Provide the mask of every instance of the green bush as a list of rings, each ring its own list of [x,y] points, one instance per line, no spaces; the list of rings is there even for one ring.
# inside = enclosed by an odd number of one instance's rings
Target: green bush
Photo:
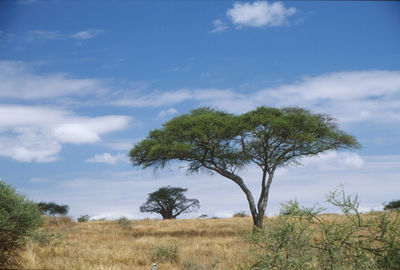
[[[132,222],[127,218],[123,216],[121,217],[117,220],[117,224],[124,228],[129,228],[132,224]]]
[[[168,262],[175,263],[179,261],[178,250],[177,246],[175,245],[164,244],[156,247],[152,250],[152,260],[156,262]]]
[[[81,215],[78,219],[77,217],[77,221],[80,222],[88,222],[90,220],[90,216],[88,215]]]
[[[0,268],[5,268],[14,266],[18,266],[17,259],[18,261],[18,253],[21,247],[24,245],[26,238],[30,236],[32,232],[42,224],[41,211],[36,203],[28,200],[22,195],[18,194],[12,186],[6,184],[0,180]]]
[[[326,201],[339,208],[342,214],[333,217],[328,215],[319,215],[325,209],[319,208],[301,208],[295,200],[284,205],[280,215],[276,218],[267,220],[264,230],[257,229],[252,233],[247,235],[247,239],[254,244],[251,257],[250,269],[299,269],[322,269],[366,269],[400,269],[400,221],[398,212],[381,212],[366,214],[361,214],[358,210],[359,203],[357,197],[347,196],[342,189],[329,194]]]

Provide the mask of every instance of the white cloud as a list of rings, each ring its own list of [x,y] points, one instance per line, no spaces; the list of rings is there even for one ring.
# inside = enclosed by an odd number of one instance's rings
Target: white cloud
[[[227,16],[231,19],[233,24],[237,25],[239,28],[245,26],[257,27],[268,26],[279,26],[288,23],[287,18],[295,14],[296,10],[294,7],[286,8],[282,2],[275,2],[271,4],[265,1],[259,1],[252,3],[235,3],[232,9],[227,10]]]
[[[103,81],[95,79],[85,79],[75,78],[63,73],[55,73],[40,75],[34,72],[33,67],[25,62],[15,61],[0,61],[0,98],[34,99],[49,98],[72,95],[81,95],[91,93],[99,94],[107,91]]]
[[[86,162],[93,163],[106,163],[112,165],[114,165],[120,162],[125,162],[125,163],[129,162],[129,158],[128,157],[126,154],[118,153],[117,155],[113,155],[109,153],[105,153],[100,155],[95,155],[95,156],[86,160]]]
[[[7,105],[0,105],[0,115],[7,115],[7,117],[0,118],[0,156],[10,157],[15,160],[27,162],[35,161],[40,162],[49,162],[57,159],[63,143],[79,144],[86,143],[94,143],[101,140],[101,135],[123,129],[127,127],[130,121],[130,117],[119,115],[114,115],[95,117],[89,117],[79,116],[69,111],[41,106]]]
[[[228,30],[228,26],[223,22],[219,19],[217,19],[213,21],[214,29],[210,31],[211,33],[222,32],[226,30],[227,28]]]
[[[61,40],[65,38],[63,34],[62,34],[58,31],[53,31],[35,30],[31,30],[33,31],[29,31],[27,36],[29,40]]]
[[[82,40],[86,40],[90,39],[103,32],[103,30],[94,29],[90,29],[88,30],[82,31],[72,34],[70,37],[74,39]]]
[[[37,30],[32,30],[26,33],[24,37],[25,38],[29,41],[40,40],[44,41],[49,40],[78,40],[82,41],[91,39],[103,32],[103,30],[99,29],[90,29],[86,30],[80,31],[70,35],[59,31]]]
[[[160,117],[162,118],[172,116],[177,114],[179,112],[175,109],[173,108],[169,108],[171,109],[165,110],[160,111],[159,116]]]
[[[258,106],[271,106],[275,107],[298,106],[317,112],[330,114],[341,122],[353,123],[366,121],[380,123],[392,122],[398,124],[400,120],[400,71],[371,70],[369,71],[352,71],[334,72],[311,77],[305,77],[291,84],[283,84],[244,94],[230,89],[181,89],[176,91],[162,92],[154,92],[144,95],[138,95],[134,98],[124,98],[114,103],[120,105],[138,107],[157,107],[178,104],[185,101],[195,101],[200,106],[212,106],[233,113],[242,113],[254,109]]]
[[[167,92],[162,92],[156,91],[148,95],[141,95],[137,94],[137,96],[131,97],[126,97],[122,99],[118,100],[113,103],[116,105],[126,106],[139,107],[156,107],[175,104],[182,102],[191,98],[191,91],[187,89],[183,89],[175,91]]]

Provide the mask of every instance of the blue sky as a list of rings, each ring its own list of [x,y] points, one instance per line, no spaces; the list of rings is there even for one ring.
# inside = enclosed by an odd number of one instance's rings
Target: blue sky
[[[186,176],[184,168],[178,166],[156,173],[131,166],[127,157],[129,150],[152,130],[173,117],[202,106],[208,106],[239,114],[263,105],[275,107],[298,106],[320,113],[327,113],[336,118],[341,128],[357,137],[364,148],[352,152],[326,153],[317,158],[303,160],[303,166],[282,168],[273,181],[267,215],[277,214],[280,203],[296,198],[305,205],[323,201],[325,194],[341,184],[350,193],[358,193],[363,211],[381,207],[383,202],[399,198],[400,182],[400,2],[296,1],[281,2],[181,1],[97,1],[22,0],[0,2],[0,177],[33,200],[67,203],[73,216],[88,214],[95,218],[116,218],[123,215],[132,218],[147,217],[138,210],[148,193],[166,185],[189,187],[188,197],[199,198],[201,205],[199,212],[181,217],[194,217],[204,213],[210,216],[229,216],[238,211],[248,211],[245,197],[234,183],[219,176],[199,175]],[[249,168],[242,173],[251,189],[257,193],[260,175],[256,169]]]

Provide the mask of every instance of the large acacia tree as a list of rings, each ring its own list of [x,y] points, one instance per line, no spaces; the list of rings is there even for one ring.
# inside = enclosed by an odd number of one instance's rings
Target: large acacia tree
[[[130,153],[131,161],[134,166],[151,167],[158,169],[165,167],[170,161],[181,161],[189,163],[188,172],[191,173],[203,170],[207,172],[221,175],[237,184],[246,196],[255,226],[262,227],[263,219],[267,205],[270,186],[277,168],[294,164],[299,164],[300,158],[308,156],[314,156],[329,150],[339,150],[359,147],[357,140],[352,136],[347,134],[338,128],[334,120],[329,115],[315,114],[300,108],[286,108],[280,109],[264,107],[260,107],[255,110],[237,116],[232,114],[208,108],[202,108],[194,110],[190,113],[179,116],[165,123],[162,128],[151,131],[147,138],[136,144]],[[260,193],[257,202],[240,174],[242,168],[256,165],[260,170]]]

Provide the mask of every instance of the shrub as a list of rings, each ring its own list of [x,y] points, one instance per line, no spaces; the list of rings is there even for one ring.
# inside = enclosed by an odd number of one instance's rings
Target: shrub
[[[178,250],[177,246],[175,245],[164,244],[156,247],[152,250],[152,260],[158,262],[168,262],[175,263],[179,261]]]
[[[62,239],[62,234],[60,233],[51,233],[47,231],[40,231],[38,232],[34,232],[31,237],[31,240],[36,243],[41,247],[47,246],[54,241],[57,240],[61,241]]]
[[[358,210],[359,203],[357,197],[347,196],[342,189],[331,193],[327,197],[327,201],[341,210],[343,216],[338,216],[333,219],[328,216],[318,215],[325,209],[319,208],[301,208],[296,201],[284,205],[280,215],[275,219],[268,220],[266,227],[262,230],[256,230],[246,237],[254,246],[251,269],[361,269],[400,269],[400,221],[398,212],[384,212],[365,215],[360,214]]]
[[[241,211],[236,213],[232,216],[235,217],[247,217],[248,215],[243,211]]]
[[[14,266],[18,266],[17,260],[18,258],[18,252],[25,242],[26,238],[31,235],[32,232],[42,224],[41,212],[36,203],[28,200],[23,195],[17,194],[14,188],[6,184],[0,180],[0,268],[5,268]]]
[[[384,210],[390,210],[399,209],[400,211],[400,200],[396,200],[398,201],[392,201],[384,206]]]
[[[123,216],[121,217],[117,220],[117,224],[124,228],[127,228],[131,226],[132,224],[132,222],[127,218]]]
[[[78,219],[77,217],[77,221],[80,222],[88,222],[90,220],[90,216],[88,215],[81,215]]]

